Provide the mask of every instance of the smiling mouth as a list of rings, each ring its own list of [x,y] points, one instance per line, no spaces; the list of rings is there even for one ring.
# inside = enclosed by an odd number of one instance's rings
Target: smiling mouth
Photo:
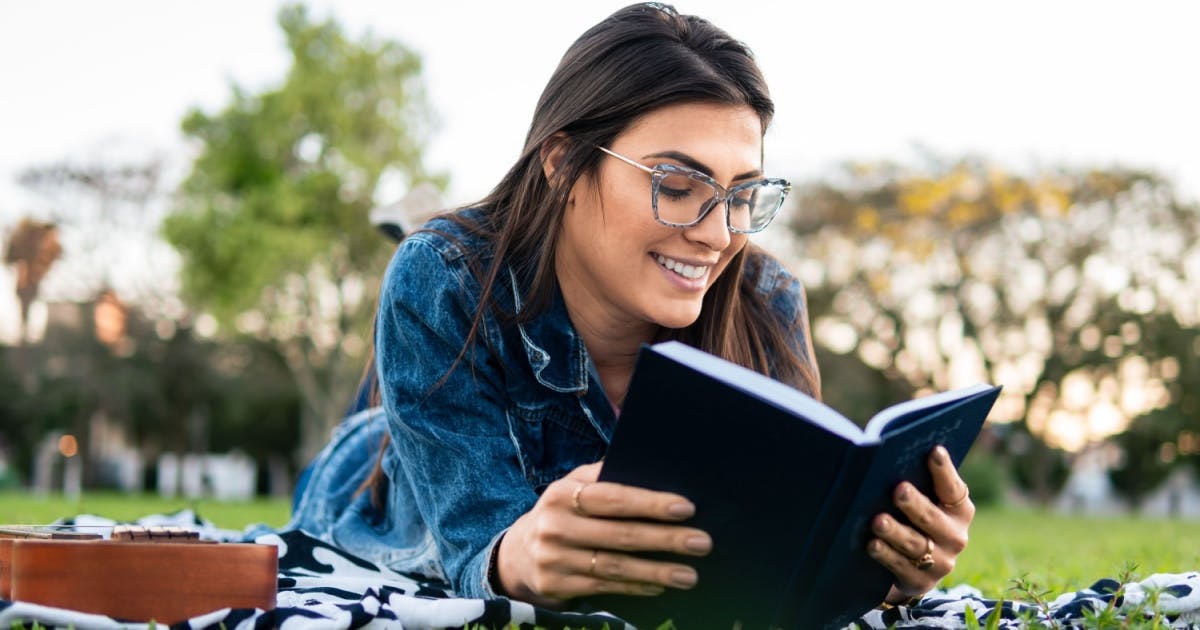
[[[656,253],[655,258],[660,266],[673,272],[687,279],[694,280],[701,278],[707,273],[709,266],[695,266],[683,263]]]

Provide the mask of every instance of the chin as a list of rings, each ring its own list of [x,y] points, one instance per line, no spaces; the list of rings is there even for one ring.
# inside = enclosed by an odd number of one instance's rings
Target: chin
[[[665,328],[675,329],[684,328],[691,325],[696,322],[699,317],[701,310],[701,306],[698,302],[694,307],[679,308],[666,312],[655,313],[651,320],[656,324]]]

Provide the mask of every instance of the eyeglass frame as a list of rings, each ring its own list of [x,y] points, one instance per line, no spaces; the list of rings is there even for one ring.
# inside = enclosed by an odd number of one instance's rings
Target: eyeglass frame
[[[726,226],[731,233],[748,234],[758,233],[766,229],[774,220],[791,190],[791,184],[788,180],[780,178],[764,178],[742,183],[727,189],[709,175],[694,169],[666,163],[649,167],[600,145],[592,145],[601,151],[627,164],[651,174],[652,184],[652,201],[653,215],[656,222],[669,227],[684,229],[696,226],[704,220],[713,209],[720,205],[725,207]],[[692,222],[680,223],[663,220],[659,215],[658,204],[658,195],[662,180],[666,177],[667,173],[679,174],[707,184],[714,189],[715,194],[705,202],[697,216]],[[762,185],[778,187],[781,191],[779,202],[762,226],[756,229],[745,230],[732,226],[730,202],[739,191]]]

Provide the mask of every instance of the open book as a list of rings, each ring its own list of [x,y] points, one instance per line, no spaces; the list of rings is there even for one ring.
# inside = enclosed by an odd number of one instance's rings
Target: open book
[[[687,523],[710,533],[714,550],[705,558],[646,554],[691,564],[699,570],[699,585],[688,591],[669,590],[659,597],[592,597],[587,603],[644,627],[655,627],[670,618],[679,628],[801,628],[842,627],[883,601],[893,581],[892,574],[865,554],[873,516],[884,511],[907,523],[892,501],[893,488],[905,479],[936,501],[927,456],[938,443],[946,447],[956,467],[970,448],[1000,391],[996,386],[980,385],[908,401],[880,412],[862,429],[824,404],[786,385],[676,341],[643,348],[600,476],[602,480],[679,493],[696,503],[696,516]]]

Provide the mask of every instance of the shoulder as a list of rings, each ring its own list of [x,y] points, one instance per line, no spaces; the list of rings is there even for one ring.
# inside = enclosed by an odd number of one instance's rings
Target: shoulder
[[[472,227],[481,215],[477,209],[466,209],[433,218],[401,242],[392,257],[384,277],[383,290],[385,294],[424,294],[451,287],[459,291],[478,285],[478,276],[491,262],[492,243],[477,229]]]
[[[806,299],[802,283],[776,258],[760,248],[752,245],[748,247],[743,276],[742,291],[755,293],[783,322],[803,324],[807,316]]]
[[[481,210],[469,208],[436,217],[409,236],[399,245],[386,270],[380,291],[377,327],[392,328],[419,321],[430,328],[446,334],[473,330],[479,325],[480,339],[492,344],[498,338],[507,315],[515,311],[513,285],[506,265],[494,255],[495,245],[486,228],[486,214]]]
[[[819,397],[820,379],[810,332],[807,302],[803,285],[780,261],[759,248],[750,249],[743,271],[743,295],[751,305],[751,316],[760,318],[764,331],[777,331],[766,333],[768,362],[771,376],[800,388]]]
[[[486,238],[480,228],[484,220],[483,211],[477,208],[467,208],[434,217],[402,241],[397,250],[395,258],[403,259],[409,256],[419,257],[423,255],[435,254],[448,263],[470,257],[478,261],[489,259],[492,246],[490,239]]]

